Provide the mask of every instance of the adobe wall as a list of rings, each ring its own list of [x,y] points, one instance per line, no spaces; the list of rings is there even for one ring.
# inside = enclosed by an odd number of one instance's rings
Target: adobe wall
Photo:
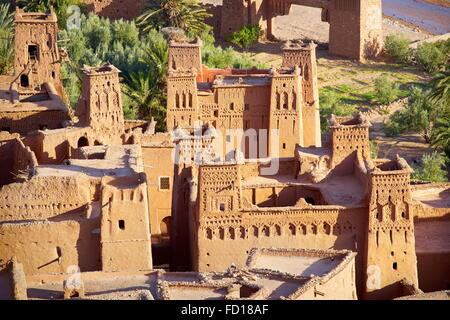
[[[112,19],[124,19],[131,20],[140,15],[145,7],[147,2],[144,0],[81,0],[85,5],[86,10],[96,13],[100,16]]]
[[[93,191],[90,187],[90,183],[87,178],[79,177],[64,177],[34,177],[27,181],[22,183],[14,183],[3,186],[0,190],[0,221],[34,220],[47,219],[72,211],[79,210],[83,210],[92,198]]]
[[[358,300],[356,289],[356,272],[355,259],[353,256],[349,261],[345,261],[342,266],[340,265],[317,281],[313,278],[311,285],[306,284],[304,292],[293,298],[296,300]]]
[[[100,246],[101,270],[108,271],[135,270],[143,270],[152,269],[151,233],[149,227],[149,215],[146,182],[146,178],[144,172],[132,177],[120,178],[109,184],[103,183],[101,199],[102,206],[101,213]],[[131,183],[130,178],[134,179],[136,183]]]
[[[245,211],[240,214],[234,214],[207,216],[203,218],[198,230],[198,236],[197,251],[194,257],[194,270],[202,271],[221,270],[228,268],[231,263],[243,266],[248,253],[251,248],[276,247],[284,248],[345,249],[355,250],[360,253],[357,260],[357,271],[358,287],[361,287],[363,278],[363,257],[364,239],[363,235],[364,225],[363,216],[367,209],[339,209],[328,206],[322,206],[309,209],[289,208],[281,208],[261,209],[257,211]]]
[[[1,130],[0,135],[0,163],[2,164],[0,167],[0,186],[10,183],[14,181],[14,177],[11,173],[14,171],[15,161],[14,157],[11,156],[14,154],[15,144],[15,140],[20,136],[17,134],[10,134]]]
[[[102,144],[97,140],[101,140],[102,136],[94,132],[88,127],[68,127],[55,130],[41,131],[31,134],[24,138],[24,143],[31,148],[35,154],[39,164],[61,164],[63,160],[74,157],[76,149],[80,146],[92,146]]]
[[[0,110],[0,129],[14,133],[18,133],[24,135],[31,131],[45,128],[50,129],[57,129],[62,127],[62,123],[68,119],[68,115],[66,110],[19,110],[4,111]]]
[[[13,256],[17,256],[17,259],[23,263],[25,274],[29,275],[40,273],[44,274],[53,273],[64,273],[68,271],[69,266],[79,266],[82,271],[87,271],[100,270],[99,234],[92,232],[100,227],[99,218],[95,219],[67,220],[66,221],[54,222],[48,220],[28,222],[4,222],[0,223],[0,259],[8,260]]]
[[[143,161],[146,168],[144,168],[147,178],[147,191],[149,202],[149,216],[152,238],[154,242],[162,242],[162,231],[169,231],[169,234],[165,233],[164,237],[170,237],[170,222],[172,215],[172,196],[175,187],[174,182],[175,169],[172,157],[174,146],[154,146],[142,144]],[[161,189],[160,181],[160,177],[169,177],[169,189]],[[169,220],[169,224],[165,223]]]

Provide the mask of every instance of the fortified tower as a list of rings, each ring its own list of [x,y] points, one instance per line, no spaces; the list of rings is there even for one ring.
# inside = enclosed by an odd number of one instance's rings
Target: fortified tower
[[[341,56],[356,59],[363,59],[368,57],[375,56],[381,51],[383,42],[381,0],[332,0],[329,7],[326,15],[330,24],[329,43],[329,51],[331,55]]]
[[[317,77],[316,49],[317,45],[312,42],[306,44],[300,41],[288,41],[282,48],[283,54],[282,67],[292,67],[297,66],[301,69],[302,83],[302,92],[303,100],[301,113],[302,115],[303,135],[302,140],[303,146],[307,147],[312,146],[321,147],[320,117],[319,112],[319,97]]]
[[[15,49],[14,60],[15,80],[22,95],[33,95],[39,93],[46,92],[42,84],[49,83],[53,84],[59,96],[63,97],[63,90],[61,85],[60,72],[60,55],[57,43],[58,28],[56,15],[53,10],[46,13],[29,13],[17,8],[15,15]]]
[[[269,125],[269,129],[274,129],[278,130],[279,138],[279,145],[278,147],[279,157],[291,157],[297,144],[304,145],[302,132],[303,132],[302,116],[301,111],[302,105],[301,83],[300,70],[297,66],[293,68],[272,69],[271,99],[270,104]],[[276,157],[276,150],[273,150],[273,145],[271,141],[269,144],[269,156]],[[275,138],[270,131],[269,140]]]
[[[193,68],[190,70],[169,70],[167,80],[167,130],[170,131],[176,127],[180,127],[184,128],[193,126],[198,117],[198,106],[197,83],[196,81],[197,73]]]
[[[410,174],[412,170],[404,160],[397,155],[396,160],[382,160],[374,161],[374,165],[369,174],[369,196],[370,194],[367,240],[367,262],[366,299],[387,299],[396,297],[401,295],[399,282],[404,278],[418,287],[417,260],[415,252],[414,219],[410,185]]]
[[[124,122],[119,79],[118,75],[120,71],[111,64],[105,64],[100,67],[92,67],[84,66],[83,70],[82,95],[80,99],[76,110],[76,114],[79,118],[81,124],[89,126],[95,132],[103,139],[100,143],[105,144],[121,143],[121,136],[124,131]]]
[[[169,41],[168,60],[169,70],[189,70],[194,69],[199,77],[199,81],[201,82],[202,74],[202,65],[201,52],[202,42],[200,38],[197,38],[193,40],[179,41],[171,40]]]
[[[331,131],[331,144],[332,152],[331,167],[334,168],[338,167],[339,171],[349,173],[353,170],[353,166],[357,152],[360,152],[364,159],[370,158],[369,137],[369,128],[371,124],[359,114],[355,117],[337,117],[333,115],[329,120]]]

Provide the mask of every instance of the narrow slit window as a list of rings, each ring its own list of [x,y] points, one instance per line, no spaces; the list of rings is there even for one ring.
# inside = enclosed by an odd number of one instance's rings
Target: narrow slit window
[[[125,221],[123,220],[119,220],[118,223],[119,229],[121,230],[125,230]]]

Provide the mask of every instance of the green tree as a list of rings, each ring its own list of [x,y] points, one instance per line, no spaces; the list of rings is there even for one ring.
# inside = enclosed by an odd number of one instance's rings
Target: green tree
[[[435,101],[440,101],[450,107],[450,66],[447,66],[446,70],[444,70],[436,74],[432,81],[430,83],[431,90],[430,94],[430,98]]]
[[[418,87],[412,87],[408,99],[408,103],[405,109],[396,111],[390,118],[384,127],[385,134],[392,137],[405,132],[419,132],[428,144],[430,143],[432,134],[433,127],[439,117],[443,114],[445,107],[443,103],[433,101],[429,96],[430,90],[423,90]]]
[[[398,63],[408,63],[410,58],[409,47],[411,41],[403,36],[401,35],[391,35],[386,37],[385,44],[384,46],[387,54],[391,57]]]
[[[256,24],[251,25],[247,25],[243,27],[239,30],[227,36],[227,41],[235,44],[245,51],[249,49],[252,44],[258,40],[261,33],[261,27]]]
[[[130,99],[130,103],[134,106],[137,111],[139,118],[144,119],[150,119],[153,117],[157,122],[157,128],[159,132],[165,130],[166,104],[166,75],[168,68],[168,48],[166,43],[162,38],[157,41],[149,42],[148,47],[144,48],[145,55],[139,59],[149,67],[147,72],[140,71],[134,72],[129,75],[124,87],[124,94]]]
[[[13,45],[14,27],[14,20],[13,13],[10,12],[10,4],[1,4],[0,7],[0,74],[6,74],[10,72],[12,68],[14,55]]]
[[[414,170],[415,170],[411,177],[413,179],[426,181],[433,182],[444,182],[448,181],[447,176],[447,171],[443,169],[445,166],[448,159],[444,154],[436,152],[431,153],[423,155],[421,159],[422,165],[421,167],[415,167]]]
[[[173,27],[180,28],[193,35],[199,35],[206,29],[212,28],[203,21],[211,16],[204,8],[200,6],[198,0],[148,0],[148,5],[144,13],[137,18],[138,24],[143,27],[143,31],[147,32],[153,29],[159,30],[166,27]]]
[[[414,53],[416,59],[418,64],[426,71],[430,73],[435,73],[440,71],[444,67],[447,62],[449,58],[450,46],[450,40],[446,40],[448,41],[435,43],[424,42],[420,43]]]
[[[383,74],[375,79],[374,82],[375,92],[375,96],[379,103],[384,104],[390,104],[398,97],[397,92],[398,94],[399,84],[391,80],[387,74]]]
[[[438,149],[442,149],[448,154],[450,154],[450,113],[448,112],[442,116],[438,118],[433,128],[431,138],[431,146]]]
[[[338,94],[334,91],[332,91],[321,89],[319,97],[320,107],[320,112],[321,132],[323,133],[329,130],[328,122],[328,118],[333,114],[337,116],[349,116],[354,114],[354,109],[352,106],[345,103],[340,99]]]

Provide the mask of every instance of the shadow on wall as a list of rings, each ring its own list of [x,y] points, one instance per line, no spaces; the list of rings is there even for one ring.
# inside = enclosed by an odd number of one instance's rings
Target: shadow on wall
[[[0,130],[5,131],[12,133],[18,133],[24,135],[32,131],[36,130],[53,129],[57,129],[62,128],[62,122],[69,119],[66,111],[62,110],[51,110],[38,112],[34,111],[27,111],[25,109],[21,115],[19,112],[14,113],[19,116],[24,116],[19,119],[15,119],[7,117],[3,113],[0,119]]]

